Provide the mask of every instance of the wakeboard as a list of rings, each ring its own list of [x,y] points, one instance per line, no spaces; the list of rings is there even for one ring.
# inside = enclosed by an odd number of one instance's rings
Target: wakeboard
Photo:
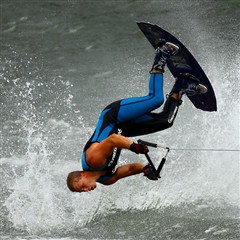
[[[177,78],[180,74],[184,73],[191,74],[197,77],[203,85],[205,85],[209,90],[204,94],[199,94],[192,96],[188,96],[188,97],[195,107],[204,111],[217,111],[217,104],[215,94],[212,86],[208,78],[201,67],[197,61],[190,52],[178,39],[168,32],[157,25],[154,25],[150,23],[144,22],[137,22],[138,26],[148,40],[155,49],[157,48],[157,44],[159,41],[159,39],[164,39],[175,44],[180,48],[176,55],[170,57],[167,62],[167,66],[174,77]]]

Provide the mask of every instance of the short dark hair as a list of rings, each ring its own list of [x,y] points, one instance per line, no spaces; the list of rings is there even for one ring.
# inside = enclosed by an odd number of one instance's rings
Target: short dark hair
[[[68,174],[67,181],[67,185],[69,189],[73,192],[76,192],[76,190],[73,185],[74,182],[78,182],[81,178],[81,173],[84,171],[73,171],[75,172],[71,172]]]

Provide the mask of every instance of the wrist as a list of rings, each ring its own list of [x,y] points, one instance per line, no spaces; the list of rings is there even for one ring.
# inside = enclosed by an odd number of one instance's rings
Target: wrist
[[[129,147],[129,150],[133,152],[135,152],[135,150],[136,144],[133,142],[132,142]]]
[[[137,154],[145,154],[149,151],[147,146],[145,145],[140,144],[136,143],[133,142],[130,146],[130,148],[129,148],[131,151],[136,153]]]

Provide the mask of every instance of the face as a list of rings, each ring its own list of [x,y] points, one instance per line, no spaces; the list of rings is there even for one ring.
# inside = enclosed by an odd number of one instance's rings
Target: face
[[[86,192],[94,190],[96,187],[96,182],[84,176],[81,176],[81,179],[77,182],[74,184],[74,188],[75,188],[77,192]]]

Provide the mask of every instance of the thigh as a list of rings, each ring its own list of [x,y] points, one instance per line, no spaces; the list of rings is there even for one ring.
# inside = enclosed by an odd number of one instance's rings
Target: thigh
[[[164,100],[163,93],[163,78],[162,74],[152,74],[150,75],[149,86],[149,94],[145,96],[128,98],[118,101],[115,102],[107,106],[106,109],[108,109],[108,118],[111,123],[114,119],[116,123],[121,123],[138,118],[152,111],[161,106]]]
[[[132,121],[141,117],[154,110],[162,105],[164,99],[163,94],[163,78],[162,74],[151,74],[149,82],[149,94],[146,96],[129,98],[120,100],[112,103],[105,108],[100,115],[99,120],[97,124],[95,133],[94,134],[93,141],[100,141],[104,139],[113,133],[117,133],[118,129],[118,125],[122,124],[128,121]]]
[[[172,126],[176,117],[178,112],[179,106],[182,102],[176,100],[171,97],[169,97],[166,102],[164,106],[163,111],[159,113],[149,113],[142,116],[125,124],[124,128],[125,128],[128,135],[129,136],[136,136],[148,134],[164,130]]]

